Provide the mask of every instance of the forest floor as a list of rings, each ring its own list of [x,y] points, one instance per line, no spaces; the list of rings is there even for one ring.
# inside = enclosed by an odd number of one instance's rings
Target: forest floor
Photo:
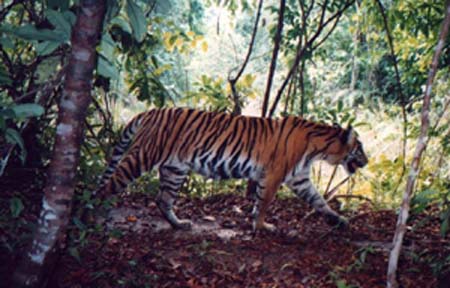
[[[81,240],[75,247],[72,242],[63,252],[48,287],[340,287],[385,287],[385,279],[388,257],[396,221],[396,212],[388,210],[374,210],[364,202],[357,211],[340,212],[350,219],[350,226],[345,229],[332,227],[326,224],[322,216],[308,213],[312,210],[296,198],[277,198],[271,206],[267,220],[277,226],[277,232],[252,232],[250,214],[252,202],[243,196],[234,194],[221,194],[202,199],[183,197],[178,202],[178,216],[193,220],[194,224],[192,231],[173,230],[162,218],[154,203],[141,194],[125,195],[117,207],[110,210],[107,224],[109,237],[103,237],[98,233],[86,233],[72,225],[71,233]],[[448,271],[449,240],[439,236],[440,222],[432,209],[411,218],[399,263],[398,277],[401,287],[450,287],[450,274],[441,271]],[[17,257],[14,253],[29,239],[29,224],[35,221],[41,202],[41,192],[21,178],[6,181],[2,180],[0,232],[0,279],[8,285],[8,279],[15,267]],[[19,219],[11,220],[9,199],[14,195],[22,199],[25,209]],[[339,207],[335,201],[332,206]]]

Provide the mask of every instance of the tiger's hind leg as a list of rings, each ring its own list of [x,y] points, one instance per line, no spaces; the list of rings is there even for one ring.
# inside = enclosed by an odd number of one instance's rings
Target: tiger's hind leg
[[[326,217],[328,223],[334,225],[340,225],[344,226],[348,225],[348,221],[337,213],[327,204],[325,200],[318,192],[308,177],[304,176],[302,177],[298,177],[298,179],[294,179],[287,184],[290,189],[300,198],[304,200],[318,212],[322,214]]]
[[[132,181],[140,176],[143,170],[140,152],[138,151],[134,151],[132,152],[128,152],[112,171],[107,170],[107,176],[105,176],[103,180],[104,182],[97,191],[101,198],[107,197],[111,195],[121,193],[127,186]]]
[[[159,192],[156,198],[156,203],[161,212],[166,220],[170,223],[172,227],[176,229],[189,230],[192,225],[191,221],[186,219],[179,219],[176,215],[173,210],[173,206],[176,199],[179,191],[187,176],[187,171],[178,168],[173,166],[164,166],[159,169],[160,177],[160,183]]]

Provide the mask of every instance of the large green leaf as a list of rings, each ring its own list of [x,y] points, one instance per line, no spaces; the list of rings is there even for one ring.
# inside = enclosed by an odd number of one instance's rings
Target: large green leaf
[[[0,31],[26,40],[49,41],[53,41],[62,42],[66,41],[66,35],[60,31],[55,30],[43,29],[37,29],[33,25],[27,24],[19,27],[8,24],[3,24],[5,25],[0,26]]]
[[[146,23],[146,19],[144,14],[140,7],[132,0],[127,0],[126,9],[127,14],[133,31],[133,35],[135,39],[140,43],[143,39],[145,35],[147,30]]]
[[[42,56],[47,55],[51,53],[55,50],[60,46],[60,42],[52,41],[44,41],[36,44],[36,51],[38,55]]]
[[[0,38],[0,45],[4,47],[2,48],[15,49],[15,46],[13,42],[10,37],[9,37],[5,35],[1,37]]]
[[[71,27],[73,27],[76,21],[76,15],[72,12],[68,10],[69,11],[64,11],[63,14],[64,18],[69,22]]]
[[[14,111],[16,119],[17,118],[21,118],[36,117],[42,115],[44,112],[44,108],[41,106],[37,104],[33,103],[26,103],[24,104],[19,104],[12,107],[10,108]]]
[[[71,24],[65,17],[63,13],[50,9],[45,10],[45,15],[50,22],[55,28],[55,32],[58,31],[63,35],[64,35],[65,41],[69,41],[71,33]]]
[[[117,69],[114,65],[114,64],[107,60],[104,56],[100,55],[99,56],[97,66],[97,73],[107,78],[110,78],[115,80],[119,79],[119,73]]]
[[[115,43],[114,41],[108,32],[105,32],[102,36],[100,45],[101,53],[106,59],[113,59],[114,55]]]
[[[13,144],[17,144],[23,151],[24,149],[24,143],[23,139],[20,134],[17,130],[11,128],[7,128],[5,132],[5,138],[8,143]]]
[[[123,18],[119,16],[114,18],[110,21],[111,25],[115,25],[119,26],[122,30],[130,34],[132,33],[132,29],[129,23]]]

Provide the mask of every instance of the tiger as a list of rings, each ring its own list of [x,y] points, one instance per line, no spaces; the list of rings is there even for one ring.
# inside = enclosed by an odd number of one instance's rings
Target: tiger
[[[189,230],[193,223],[188,219],[179,219],[173,209],[178,193],[190,171],[215,179],[243,178],[253,182],[256,186],[252,214],[253,221],[252,226],[255,231],[263,229],[273,231],[277,228],[272,224],[265,221],[267,210],[282,183],[286,185],[300,198],[304,200],[318,212],[334,223],[348,225],[348,220],[332,210],[310,180],[310,172],[313,161],[324,160],[332,165],[342,165],[350,175],[369,162],[355,130],[350,125],[345,129],[336,124],[331,125],[320,122],[316,122],[293,116],[281,118],[270,118],[233,115],[222,112],[210,112],[187,108],[152,109],[137,115],[126,125],[117,144],[113,149],[112,156],[100,182],[98,192],[107,195],[120,192],[132,181],[144,173],[158,168],[159,174],[159,190],[155,199],[156,204],[163,216],[174,229]]]

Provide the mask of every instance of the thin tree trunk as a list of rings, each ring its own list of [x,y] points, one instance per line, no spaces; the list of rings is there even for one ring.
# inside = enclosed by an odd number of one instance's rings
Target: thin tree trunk
[[[291,79],[290,84],[289,82],[287,94],[285,99],[285,103],[284,107],[283,112],[285,115],[289,112],[288,111],[290,100],[295,94],[295,91],[293,91],[295,79]]]
[[[299,83],[301,96],[300,115],[302,117],[304,116],[305,112],[306,98],[304,80],[305,61],[303,58],[302,61],[299,71]]]
[[[272,55],[272,58],[270,66],[269,71],[263,103],[262,110],[262,117],[266,117],[270,95],[271,88],[276,67],[278,54],[280,46],[281,41],[281,37],[283,26],[285,6],[285,0],[280,0],[279,15],[278,20],[277,29],[274,41],[274,47]]]
[[[13,276],[14,287],[35,287],[44,286],[56,263],[58,249],[63,245],[66,227],[68,223],[71,209],[71,204],[74,191],[76,170],[79,162],[80,148],[83,136],[83,124],[90,101],[91,84],[93,72],[96,62],[96,52],[95,48],[98,41],[105,10],[105,2],[101,0],[97,1],[91,0],[82,0],[75,25],[73,29],[71,41],[72,47],[67,70],[65,84],[60,101],[53,154],[48,173],[48,179],[45,187],[42,208],[32,242],[23,256]]]
[[[406,110],[406,99],[403,92],[400,75],[399,73],[397,57],[396,57],[392,35],[391,31],[388,24],[388,18],[386,14],[385,10],[380,0],[376,0],[380,10],[385,28],[386,34],[388,39],[388,43],[394,63],[394,68],[396,81],[396,85],[397,93],[400,99],[401,108],[403,121],[402,154],[402,168],[398,182],[394,190],[394,195],[401,183],[404,175],[406,171],[406,157],[407,135],[407,126],[408,122]]]
[[[243,73],[250,59],[251,54],[253,50],[255,40],[258,28],[259,18],[260,20],[261,11],[263,4],[263,0],[260,0],[258,5],[256,17],[251,38],[246,57],[241,67],[236,76],[232,78],[230,76],[228,80],[230,84],[232,92],[232,97],[234,104],[233,115],[240,115],[242,110],[239,93],[236,88],[236,84],[239,79]]]
[[[354,48],[353,46],[352,65],[352,69],[351,80],[349,89],[353,91],[356,89],[356,85],[358,80],[359,70],[358,55],[360,38],[361,36],[360,24],[358,20],[356,24],[357,26],[356,30],[353,36],[353,42]],[[359,17],[360,12],[359,11],[360,9],[358,0],[354,3],[356,4],[356,9],[358,17]]]
[[[403,238],[406,231],[406,223],[408,218],[410,206],[410,201],[418,172],[421,158],[423,152],[426,148],[429,126],[429,115],[431,98],[432,86],[437,69],[440,55],[445,43],[450,24],[450,1],[447,0],[445,12],[446,14],[442,24],[438,43],[436,47],[431,66],[426,85],[421,116],[421,126],[420,133],[412,161],[408,178],[397,222],[395,234],[393,240],[393,247],[390,253],[387,276],[387,287],[398,287],[398,283],[396,278],[396,274],[399,256],[401,249]]]
[[[319,23],[316,31],[309,39],[305,41],[303,46],[301,49],[297,49],[297,53],[293,62],[294,62],[292,66],[289,70],[283,82],[278,90],[268,116],[271,117],[275,110],[283,92],[286,86],[303,57],[307,52],[311,54],[316,49],[329,37],[336,27],[344,11],[348,8],[353,4],[355,0],[348,0],[344,6],[334,14],[325,20],[325,14],[327,10],[327,5],[328,1],[324,1],[320,15]],[[318,38],[321,34],[326,26],[331,23],[333,22],[328,30],[323,37],[319,40],[317,44],[313,45]],[[263,100],[268,100],[268,96]]]

